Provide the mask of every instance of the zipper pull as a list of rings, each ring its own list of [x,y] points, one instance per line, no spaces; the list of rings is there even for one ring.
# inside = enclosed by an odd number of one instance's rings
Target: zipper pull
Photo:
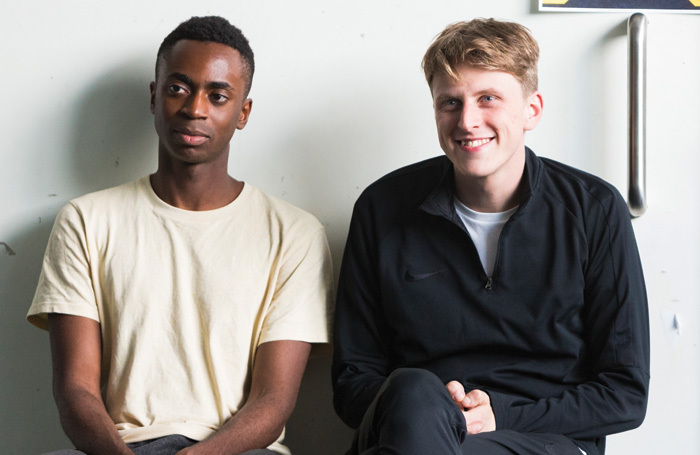
[[[491,291],[493,287],[492,285],[493,283],[491,276],[490,278],[489,276],[484,287],[487,291]]]

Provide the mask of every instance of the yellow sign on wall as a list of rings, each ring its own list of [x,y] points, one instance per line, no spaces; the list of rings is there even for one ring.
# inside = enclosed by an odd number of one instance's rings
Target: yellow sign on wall
[[[700,13],[700,0],[540,0],[540,10],[564,10],[568,11],[585,10],[589,11],[594,10],[602,11],[617,10],[652,10],[682,12],[696,12]]]

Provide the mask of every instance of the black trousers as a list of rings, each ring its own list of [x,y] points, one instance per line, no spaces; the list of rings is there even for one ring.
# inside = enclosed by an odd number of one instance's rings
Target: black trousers
[[[368,409],[355,435],[349,455],[425,455],[429,454],[452,455],[541,455],[582,455],[581,449],[570,439],[561,435],[533,433],[520,433],[508,430],[500,430],[473,435],[467,435],[466,425],[463,413],[452,400],[443,383],[437,376],[427,370],[403,368],[395,370],[386,380]]]

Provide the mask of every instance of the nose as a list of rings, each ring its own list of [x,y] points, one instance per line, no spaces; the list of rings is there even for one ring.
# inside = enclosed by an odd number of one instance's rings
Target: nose
[[[469,131],[479,127],[482,123],[483,118],[482,113],[478,106],[471,104],[465,103],[462,107],[460,114],[459,121],[459,127],[465,131]]]
[[[185,101],[181,109],[182,112],[189,117],[194,119],[199,118],[207,118],[207,106],[208,102],[206,94],[200,93],[195,92],[188,96]]]

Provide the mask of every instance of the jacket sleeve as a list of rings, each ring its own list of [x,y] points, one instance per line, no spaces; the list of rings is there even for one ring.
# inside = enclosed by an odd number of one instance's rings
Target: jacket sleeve
[[[352,428],[358,427],[366,410],[374,398],[389,372],[390,361],[387,347],[390,331],[387,326],[381,307],[381,294],[378,281],[376,228],[371,213],[370,204],[361,197],[354,209],[340,273],[336,306],[334,330],[334,350],[332,374],[335,410],[344,422]]]
[[[598,201],[599,209],[585,221],[588,243],[588,259],[584,272],[585,280],[583,321],[585,329],[585,352],[580,353],[585,360],[587,380],[566,390],[557,396],[535,400],[489,391],[498,429],[509,429],[522,432],[542,432],[563,434],[572,438],[585,439],[597,438],[634,428],[641,424],[645,416],[649,381],[649,328],[647,299],[641,264],[626,204],[616,191],[606,204]]]

